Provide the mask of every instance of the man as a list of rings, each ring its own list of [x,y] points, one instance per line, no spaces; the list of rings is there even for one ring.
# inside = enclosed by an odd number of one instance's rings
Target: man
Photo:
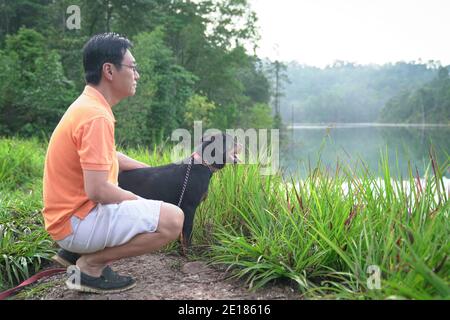
[[[83,48],[83,61],[86,84],[85,90],[67,110],[52,134],[46,155],[43,184],[44,216],[46,229],[59,246],[68,252],[82,254],[75,264],[80,271],[75,282],[67,280],[66,284],[71,289],[89,292],[118,292],[132,288],[136,283],[131,277],[118,275],[108,266],[110,262],[155,251],[179,237],[183,225],[184,215],[181,209],[171,204],[159,201],[147,200],[118,187],[118,172],[148,166],[116,151],[114,139],[114,127],[115,119],[111,108],[123,99],[134,95],[139,77],[135,60],[129,49],[133,46],[129,40],[111,32],[92,37]]]

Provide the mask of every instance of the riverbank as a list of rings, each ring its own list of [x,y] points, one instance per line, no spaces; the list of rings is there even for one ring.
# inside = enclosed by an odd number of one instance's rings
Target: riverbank
[[[69,290],[64,283],[68,276],[64,274],[59,274],[45,279],[16,295],[13,299],[40,300],[275,300],[279,299],[288,300],[302,299],[301,295],[294,286],[286,284],[272,284],[264,288],[252,291],[247,290],[244,281],[229,278],[230,274],[223,268],[212,267],[202,260],[192,260],[173,253],[156,253],[133,258],[125,259],[112,265],[112,268],[121,274],[133,276],[137,283],[135,287],[125,292],[112,294],[89,294]]]
[[[338,299],[440,299],[450,297],[449,284],[448,236],[450,229],[448,222],[449,205],[447,192],[442,186],[442,174],[449,164],[434,162],[425,182],[410,175],[408,192],[391,178],[389,164],[381,158],[383,188],[375,182],[379,179],[367,171],[357,176],[348,168],[338,166],[336,174],[332,174],[319,164],[311,169],[307,178],[290,186],[287,179],[281,175],[261,176],[258,165],[228,166],[212,177],[207,198],[196,211],[193,245],[201,250],[201,256],[193,257],[193,261],[171,258],[172,247],[159,254],[135,260],[128,260],[115,268],[138,277],[144,286],[137,289],[155,298],[153,287],[164,286],[167,279],[152,275],[151,271],[158,269],[174,269],[169,278],[184,279],[183,267],[190,262],[206,261],[214,265],[227,266],[229,272],[240,279],[241,295],[249,289],[270,289],[274,281],[288,281],[296,296],[308,299],[327,298]],[[40,211],[42,207],[42,169],[46,146],[34,140],[4,140],[0,141],[0,173],[2,180],[0,191],[0,222],[1,228],[0,283],[5,289],[37,272],[57,249],[44,230]],[[150,152],[144,149],[120,150],[138,160],[156,166],[170,162],[170,149],[163,152]],[[52,299],[65,292],[60,277],[54,284]],[[45,282],[44,287],[52,288],[52,282]],[[168,268],[172,262],[180,268]],[[345,183],[348,187],[345,193],[341,186]]]

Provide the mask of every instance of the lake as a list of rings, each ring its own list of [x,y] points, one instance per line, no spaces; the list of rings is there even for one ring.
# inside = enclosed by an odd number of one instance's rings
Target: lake
[[[354,167],[358,159],[362,159],[372,173],[382,177],[380,165],[381,154],[388,151],[390,172],[392,177],[407,178],[408,170],[408,162],[410,162],[414,171],[416,166],[420,176],[423,177],[429,161],[429,148],[433,145],[440,166],[449,161],[450,149],[450,125],[442,125],[358,123],[350,124],[294,124],[288,127],[287,133],[282,139],[280,147],[280,165],[287,174],[294,173],[301,178],[307,177],[309,162],[314,169],[320,156],[322,162],[331,172],[335,172],[337,159]],[[450,169],[447,165],[445,177],[450,179]]]

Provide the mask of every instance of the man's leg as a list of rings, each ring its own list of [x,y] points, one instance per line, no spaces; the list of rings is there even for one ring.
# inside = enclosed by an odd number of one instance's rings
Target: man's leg
[[[82,272],[93,277],[99,277],[106,265],[110,262],[124,258],[137,256],[155,251],[172,241],[178,238],[182,230],[184,218],[183,211],[177,206],[163,202],[161,206],[158,226],[155,232],[138,234],[128,242],[122,245],[115,247],[109,247],[94,253],[84,255],[78,259],[76,264]]]

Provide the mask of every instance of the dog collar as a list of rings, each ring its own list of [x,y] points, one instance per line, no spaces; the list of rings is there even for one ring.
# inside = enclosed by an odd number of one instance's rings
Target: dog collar
[[[191,155],[196,161],[201,162],[201,164],[209,168],[212,174],[213,173],[219,170],[206,162],[197,152],[195,152]]]

